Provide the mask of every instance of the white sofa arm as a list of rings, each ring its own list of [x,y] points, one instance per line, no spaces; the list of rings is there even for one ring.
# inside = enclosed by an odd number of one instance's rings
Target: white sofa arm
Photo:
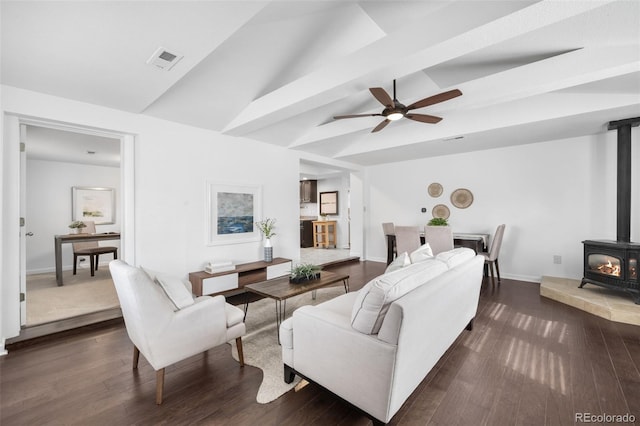
[[[328,389],[366,412],[383,421],[388,421],[390,396],[397,346],[380,341],[376,336],[363,334],[353,329],[350,324],[350,312],[342,314],[316,306],[304,306],[295,311],[292,318],[293,326],[293,367],[296,371]]]

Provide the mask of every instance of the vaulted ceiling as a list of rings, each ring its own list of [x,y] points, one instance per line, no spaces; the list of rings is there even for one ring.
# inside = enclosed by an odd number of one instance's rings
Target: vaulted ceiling
[[[142,114],[253,139],[306,153],[366,165],[499,147],[605,132],[606,122],[640,115],[640,2],[635,0],[497,1],[381,1],[107,1],[1,1],[1,80],[3,84]],[[370,132],[383,118],[379,116],[334,120],[336,114],[378,114],[384,108],[368,90],[380,86],[393,95],[392,80],[397,80],[397,99],[405,105],[448,90],[459,89],[464,95],[413,112],[443,117],[437,125],[403,119],[391,123],[380,132]],[[145,62],[159,47],[185,56],[167,72]]]

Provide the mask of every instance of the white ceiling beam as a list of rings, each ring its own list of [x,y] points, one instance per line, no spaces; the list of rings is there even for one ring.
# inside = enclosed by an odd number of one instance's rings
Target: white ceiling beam
[[[315,108],[337,100],[349,94],[349,85],[359,79],[359,83],[367,82],[372,85],[381,74],[406,75],[527,33],[548,25],[562,21],[610,3],[615,0],[567,2],[545,0],[475,28],[471,28],[471,21],[444,22],[437,28],[427,25],[410,26],[373,43],[341,61],[330,64],[298,79],[252,102],[222,131],[226,133],[240,135],[251,132],[277,121],[286,119],[304,110]],[[464,17],[464,3],[455,3],[450,7],[461,8],[459,16]],[[434,33],[439,39],[434,40]]]
[[[498,129],[572,116],[636,105],[640,106],[640,101],[637,93],[547,93],[536,97],[499,104],[485,108],[464,110],[433,127],[424,129],[425,124],[408,122],[394,128],[388,127],[382,132],[370,135],[365,139],[357,140],[335,155],[334,158],[348,160],[348,158],[360,154],[382,151],[392,148],[404,147],[446,139],[452,136],[467,135]],[[403,140],[401,144],[389,145],[388,140]]]
[[[635,46],[610,46],[606,47],[582,49],[524,66],[508,70],[459,85],[464,95],[433,107],[429,110],[430,114],[438,115],[445,112],[462,109],[487,107],[499,103],[509,102],[550,92],[627,74],[638,70],[640,62],[640,53]],[[366,118],[335,121],[316,127],[288,147],[300,147],[344,134],[370,129],[380,121],[380,117]],[[390,139],[388,148],[406,143],[404,139]]]

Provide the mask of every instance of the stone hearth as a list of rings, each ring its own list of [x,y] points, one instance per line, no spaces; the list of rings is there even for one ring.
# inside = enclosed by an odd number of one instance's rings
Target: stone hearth
[[[578,288],[580,280],[544,276],[540,285],[540,295],[612,321],[640,326],[640,306],[635,304],[631,296],[620,292],[601,287],[589,286]]]

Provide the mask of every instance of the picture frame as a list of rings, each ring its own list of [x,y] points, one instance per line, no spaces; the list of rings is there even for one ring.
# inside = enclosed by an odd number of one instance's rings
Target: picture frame
[[[207,216],[206,231],[207,235],[206,242],[208,246],[256,242],[262,240],[262,235],[254,223],[261,221],[262,207],[262,189],[261,185],[241,184],[230,184],[207,181]]]
[[[320,215],[338,215],[338,191],[330,191],[328,192],[320,192]]]
[[[97,225],[115,224],[115,188],[93,187],[86,187],[74,186],[72,189],[72,221],[92,221]]]

